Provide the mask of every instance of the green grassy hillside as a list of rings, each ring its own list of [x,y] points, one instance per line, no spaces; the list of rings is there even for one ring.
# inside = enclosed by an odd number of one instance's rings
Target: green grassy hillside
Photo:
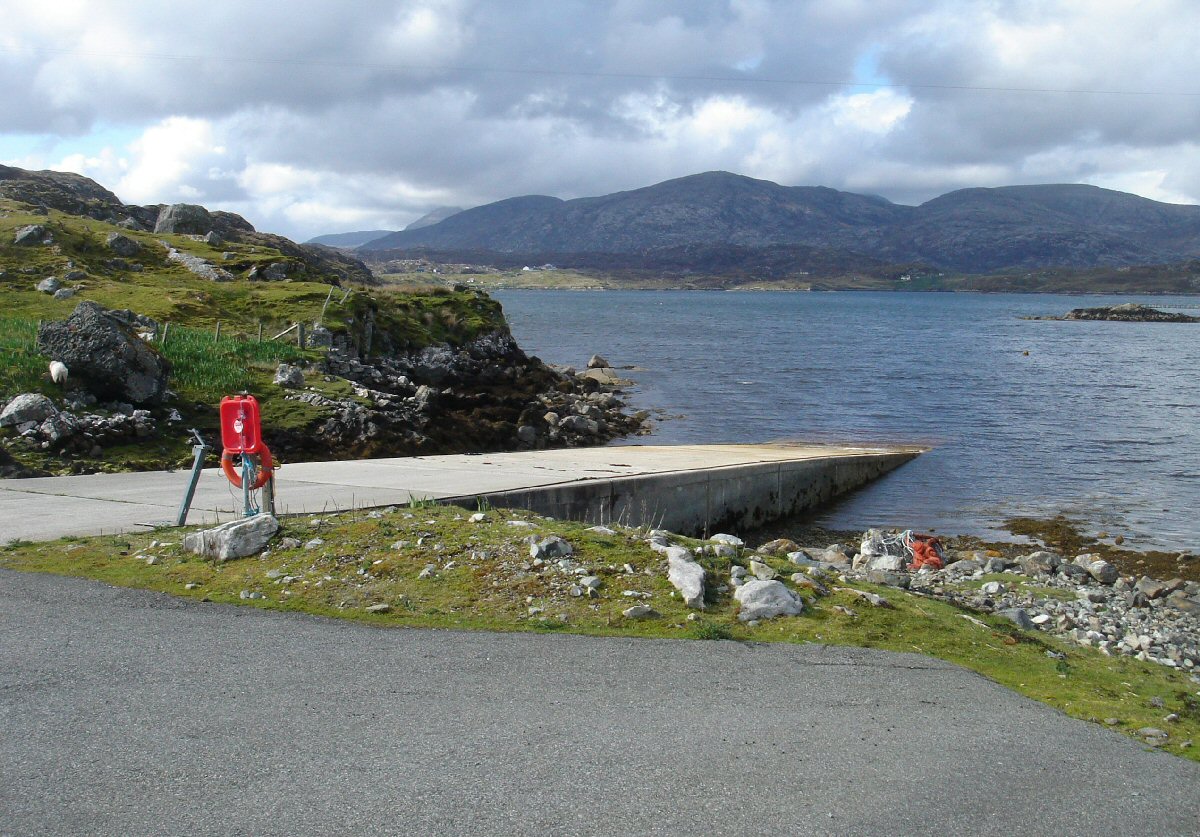
[[[441,287],[383,288],[345,283],[336,272],[316,269],[313,259],[302,259],[267,244],[273,237],[254,234],[249,241],[223,240],[211,245],[198,236],[160,234],[122,228],[94,218],[0,198],[0,406],[19,392],[39,392],[60,398],[64,391],[49,380],[47,360],[36,351],[38,322],[67,319],[82,299],[151,317],[166,329],[166,341],[158,347],[174,365],[169,387],[177,396],[154,412],[178,410],[182,417],[161,438],[106,449],[102,457],[77,456],[66,462],[54,455],[6,445],[22,463],[49,472],[171,467],[188,462],[191,448],[184,429],[195,426],[211,434],[216,432],[216,405],[223,395],[244,391],[255,394],[263,404],[264,421],[273,427],[300,433],[322,419],[322,409],[285,398],[271,380],[279,361],[320,363],[326,348],[298,348],[294,331],[277,340],[270,339],[295,323],[320,324],[364,357],[415,350],[434,343],[463,344],[484,333],[508,330],[500,306],[484,294]],[[228,281],[213,281],[168,258],[168,248],[202,259],[228,274]],[[307,385],[329,398],[353,398],[349,383],[333,376],[309,375]],[[14,245],[16,231],[34,224],[45,227],[53,239],[45,244]],[[117,257],[105,243],[114,231],[138,242],[140,249],[133,256]],[[52,275],[75,294],[60,300],[37,289],[38,283]],[[261,281],[271,264],[284,279]],[[12,442],[13,430],[0,430],[0,441]]]

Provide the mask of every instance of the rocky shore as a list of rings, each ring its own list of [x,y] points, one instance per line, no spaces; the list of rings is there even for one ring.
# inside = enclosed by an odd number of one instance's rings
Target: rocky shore
[[[301,405],[316,418],[301,426],[264,423],[264,437],[271,449],[290,460],[452,453],[596,445],[643,430],[646,414],[629,414],[620,395],[625,384],[598,357],[587,371],[556,370],[525,354],[508,333],[494,330],[458,346],[438,342],[415,351],[363,358],[348,338],[315,326],[312,337],[326,346],[321,360],[279,365],[267,396]],[[202,426],[215,436],[216,404],[185,404],[170,390],[171,366],[155,346],[160,324],[129,311],[111,311],[85,300],[65,322],[43,323],[37,341],[45,360],[60,362],[70,372],[59,397],[28,391],[0,400],[0,448],[8,447],[0,466],[0,476],[29,476],[40,472],[20,465],[21,451],[38,452],[88,470],[87,460],[101,460],[109,448],[159,445],[166,434],[182,435],[187,426]]]

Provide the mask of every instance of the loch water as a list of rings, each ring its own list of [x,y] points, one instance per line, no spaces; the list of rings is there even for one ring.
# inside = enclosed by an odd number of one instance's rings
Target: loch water
[[[1003,537],[1002,521],[1012,516],[1069,514],[1094,532],[1122,533],[1133,548],[1200,550],[1200,324],[1036,321],[1022,316],[1061,315],[1074,308],[1135,301],[1170,310],[1197,305],[1197,298],[846,292],[594,291],[499,290],[493,294],[503,305],[518,343],[547,362],[582,366],[596,352],[616,366],[634,366],[629,402],[637,409],[661,410],[670,418],[653,422],[654,434],[625,443],[751,443],[789,440],[851,444],[894,443],[930,445],[930,452],[820,513],[812,522],[838,530],[882,526]]]

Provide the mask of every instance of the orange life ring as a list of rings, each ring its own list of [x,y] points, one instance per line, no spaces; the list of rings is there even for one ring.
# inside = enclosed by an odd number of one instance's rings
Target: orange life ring
[[[257,477],[254,483],[250,486],[251,490],[261,489],[271,479],[274,469],[273,460],[269,449],[265,444],[261,444],[256,452],[261,458]],[[242,487],[242,475],[234,466],[233,461],[234,456],[241,455],[225,450],[221,458],[221,467],[227,478],[236,487]]]

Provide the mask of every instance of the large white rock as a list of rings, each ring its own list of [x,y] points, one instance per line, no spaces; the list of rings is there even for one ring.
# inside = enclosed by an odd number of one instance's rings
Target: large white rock
[[[32,421],[40,423],[59,412],[51,400],[44,395],[33,393],[26,393],[15,396],[0,412],[0,427],[21,424]]]
[[[735,590],[734,597],[740,604],[738,619],[743,622],[773,618],[780,616],[794,616],[802,614],[804,609],[803,600],[789,589],[780,581],[755,579],[747,582]]]
[[[184,536],[183,545],[185,549],[211,559],[222,561],[249,556],[261,552],[280,528],[278,520],[270,514],[260,514],[236,520],[210,529],[194,532]]]
[[[737,548],[741,548],[745,545],[743,540],[733,535],[724,533],[715,534],[709,538],[711,543],[723,544]]]
[[[904,558],[900,556],[890,555],[884,555],[873,558],[868,565],[870,569],[889,571],[899,571],[904,569]]]
[[[704,609],[705,571],[703,567],[693,560],[691,552],[684,547],[672,546],[666,550],[668,565],[668,580],[679,592],[688,608]]]

